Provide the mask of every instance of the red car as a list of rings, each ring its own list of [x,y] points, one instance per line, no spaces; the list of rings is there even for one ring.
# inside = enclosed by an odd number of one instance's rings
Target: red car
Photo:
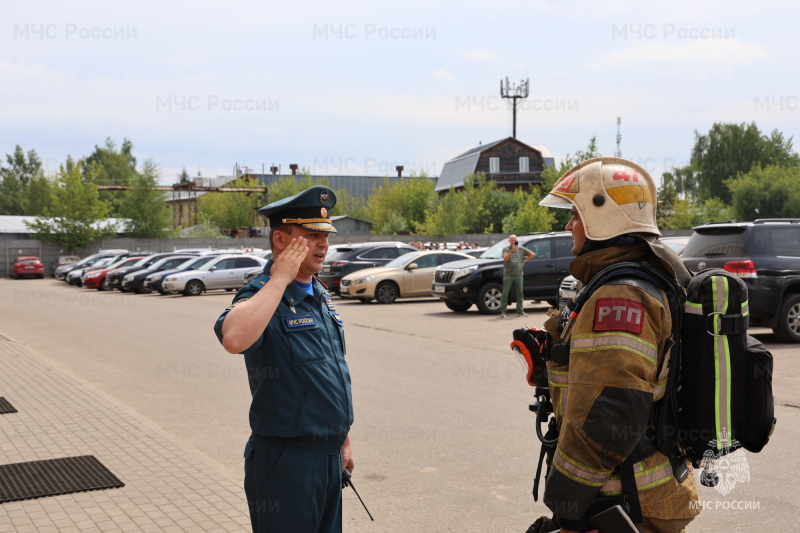
[[[107,279],[107,274],[114,269],[130,266],[142,259],[145,256],[137,256],[122,259],[108,266],[108,267],[95,270],[90,270],[84,273],[82,277],[82,284],[85,288],[92,289],[97,289],[101,291],[110,290]]]
[[[12,262],[10,270],[10,277],[14,279],[27,276],[31,276],[37,278],[44,278],[44,266],[39,257],[33,256],[19,256]]]

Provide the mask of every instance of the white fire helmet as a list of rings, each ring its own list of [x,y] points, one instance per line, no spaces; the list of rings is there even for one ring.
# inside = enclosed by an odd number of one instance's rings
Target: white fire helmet
[[[661,235],[656,224],[656,188],[653,180],[646,170],[631,161],[613,157],[598,157],[583,161],[565,173],[556,184],[551,192],[540,202],[541,206],[570,209],[574,204],[581,219],[587,238],[596,241],[603,241],[623,234],[638,233]]]

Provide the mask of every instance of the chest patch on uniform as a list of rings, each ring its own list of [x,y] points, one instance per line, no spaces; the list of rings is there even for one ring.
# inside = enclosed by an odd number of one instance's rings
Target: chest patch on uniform
[[[644,305],[640,302],[622,298],[603,298],[597,300],[593,329],[595,331],[607,331],[612,330],[627,331],[638,334],[642,332],[644,317]]]
[[[303,316],[289,317],[285,317],[284,319],[288,328],[296,328],[303,327],[312,326],[316,325],[316,318],[312,315],[305,315]]]

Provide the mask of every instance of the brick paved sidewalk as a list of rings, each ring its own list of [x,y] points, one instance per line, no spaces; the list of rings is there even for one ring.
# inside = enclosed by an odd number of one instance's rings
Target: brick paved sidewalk
[[[136,532],[249,531],[249,520],[240,480],[231,479],[222,466],[127,408],[93,390],[91,386],[63,372],[24,346],[0,336],[0,394],[17,409],[18,413],[0,415],[0,465],[13,463],[92,454],[126,485],[121,488],[85,492],[0,504],[0,533],[15,532],[59,533],[70,532]]]

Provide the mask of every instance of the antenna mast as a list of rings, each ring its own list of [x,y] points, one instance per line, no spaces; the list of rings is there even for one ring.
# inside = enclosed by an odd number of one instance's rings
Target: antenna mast
[[[620,146],[621,142],[621,135],[620,131],[621,117],[617,117],[617,133],[616,138],[617,148],[615,154],[616,157],[621,157],[621,150]]]
[[[528,98],[529,92],[529,79],[527,79],[520,81],[519,85],[510,83],[507,76],[505,80],[501,80],[500,86],[501,97],[505,99],[511,99],[512,106],[513,126],[513,138],[516,138],[516,126],[517,100]]]

